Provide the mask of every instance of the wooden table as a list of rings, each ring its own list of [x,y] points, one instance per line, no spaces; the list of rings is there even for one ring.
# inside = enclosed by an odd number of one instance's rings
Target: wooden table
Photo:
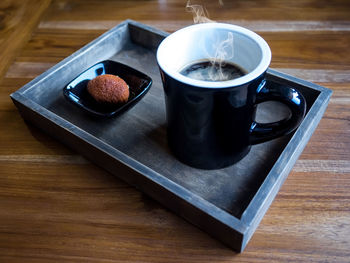
[[[271,67],[330,88],[334,91],[328,109],[304,151],[242,255],[237,254],[130,186],[87,161],[30,124],[24,122],[9,97],[11,93],[121,21],[130,18],[170,32],[193,23],[191,14],[185,11],[186,1],[158,1],[38,0],[34,1],[2,0],[0,4],[0,235],[0,262],[177,262],[350,262],[350,51],[350,4],[349,0],[325,1],[283,1],[223,0],[223,6],[217,1],[202,1],[211,19],[245,26],[257,32],[265,38],[271,47],[273,55]]]

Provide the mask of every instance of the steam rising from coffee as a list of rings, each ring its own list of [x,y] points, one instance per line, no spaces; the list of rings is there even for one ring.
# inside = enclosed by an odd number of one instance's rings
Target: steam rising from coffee
[[[203,6],[196,4],[191,4],[190,0],[188,0],[186,6],[186,11],[191,12],[193,16],[193,20],[195,24],[200,23],[201,23],[216,22],[214,21],[209,19],[208,16],[209,16],[208,12]]]
[[[200,80],[219,81],[223,81],[232,79],[232,75],[227,69],[226,64],[229,60],[233,58],[234,54],[234,43],[233,34],[230,32],[228,32],[227,39],[213,44],[216,49],[214,57],[208,55],[209,65],[205,70],[196,70],[191,73],[190,77],[196,79]],[[203,6],[196,4],[191,4],[191,0],[188,0],[186,6],[186,11],[191,12],[193,16],[193,20],[195,24],[202,23],[212,23],[216,21],[214,21],[208,18],[209,15],[207,10]],[[222,0],[219,0],[219,4],[223,5]],[[203,61],[197,61],[196,63],[203,63]]]

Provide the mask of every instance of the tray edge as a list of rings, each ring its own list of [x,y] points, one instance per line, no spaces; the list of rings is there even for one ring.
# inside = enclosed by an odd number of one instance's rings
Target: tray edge
[[[319,91],[320,93],[309,110],[302,123],[295,132],[283,151],[266,177],[263,183],[256,194],[253,198],[240,219],[250,226],[245,234],[243,247],[247,244],[282,186],[312,135],[316,129],[327,107],[332,94],[332,90],[308,81],[297,78],[275,70],[270,69],[269,74],[275,77],[282,78],[294,83]],[[290,155],[290,159],[286,157]],[[255,209],[255,207],[259,207],[259,209]]]

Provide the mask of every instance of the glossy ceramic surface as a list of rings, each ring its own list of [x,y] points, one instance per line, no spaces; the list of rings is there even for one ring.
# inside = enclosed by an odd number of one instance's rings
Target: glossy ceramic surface
[[[106,60],[96,64],[85,71],[65,86],[63,90],[64,96],[70,101],[91,115],[99,117],[110,117],[118,115],[134,106],[149,90],[152,84],[152,79],[146,75],[126,65],[110,60]],[[87,91],[87,83],[95,77],[104,74],[111,74],[116,75],[124,79],[129,86],[130,95],[127,103],[117,104],[98,103]]]
[[[251,145],[267,141],[289,133],[295,130],[303,119],[306,108],[305,99],[298,91],[290,87],[265,85],[264,75],[246,84],[230,88],[222,88],[204,89],[185,84],[174,79],[162,72],[166,102],[166,107],[168,128],[167,132],[169,145],[176,157],[181,161],[193,167],[205,169],[216,169],[226,167],[239,161],[249,152]],[[289,116],[282,120],[270,123],[255,123],[256,108],[257,104],[269,100],[279,101],[287,105],[291,112]]]
[[[229,166],[239,161],[250,151],[251,145],[267,141],[289,133],[295,130],[301,122],[305,114],[306,108],[305,99],[297,90],[286,87],[270,87],[266,85],[265,76],[271,60],[271,52],[267,43],[260,36],[249,30],[238,26],[220,23],[209,23],[189,26],[175,32],[163,40],[157,51],[157,61],[161,72],[166,102],[166,109],[168,128],[167,132],[169,145],[176,157],[184,163],[197,168],[208,169],[217,169]],[[194,79],[181,74],[179,69],[193,61],[201,59],[216,61],[218,54],[222,54],[219,59],[238,65],[248,73],[240,77],[223,81],[206,81]],[[255,123],[256,108],[257,104],[269,100],[276,100],[285,104],[290,110],[291,114],[282,120],[270,123]]]

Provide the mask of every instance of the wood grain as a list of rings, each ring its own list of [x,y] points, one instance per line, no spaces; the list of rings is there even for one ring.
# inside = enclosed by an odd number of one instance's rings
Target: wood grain
[[[48,0],[40,0],[30,1],[26,0],[22,1],[10,0],[3,0],[0,4],[0,48],[1,52],[0,75],[0,80],[6,71],[10,63],[18,53],[20,48],[28,41],[34,28],[37,24],[42,14],[48,6],[50,1]]]
[[[0,262],[247,262],[350,262],[350,193],[350,73],[350,2],[346,0],[322,1],[306,0],[288,2],[279,0],[261,1],[250,0],[224,1],[224,6],[220,6],[217,1],[190,1],[194,3],[202,2],[206,7],[211,19],[241,24],[258,32],[269,42],[273,53],[273,59],[271,67],[314,82],[332,89],[334,93],[324,116],[290,175],[243,253],[237,254],[131,187],[94,165],[31,125],[23,121],[8,96],[25,84],[124,19],[129,18],[155,26],[170,32],[192,23],[192,15],[184,11],[185,1],[110,1],[84,0],[25,1],[5,0],[0,3],[0,46],[1,50],[0,79]]]
[[[207,0],[191,0],[190,3],[203,5],[208,11],[210,19],[217,20],[235,19],[236,20],[272,20],[303,21],[307,20],[316,21],[348,21],[348,15],[350,11],[350,3],[346,0],[334,0],[331,5],[327,0],[316,1],[312,0],[295,1],[286,5],[284,0],[255,1],[253,0],[238,0],[234,1],[224,0],[222,7],[219,3],[219,0],[215,1]],[[126,0],[122,1],[106,1],[102,4],[97,0],[86,1],[82,0],[68,1],[57,0],[53,2],[47,13],[46,20],[54,21],[85,20],[88,16],[90,21],[101,20],[115,20],[117,19],[124,20],[128,18],[136,20],[155,20],[167,22],[173,20],[192,20],[192,14],[185,11],[186,1],[171,0],[169,1],[154,1],[140,0],[135,3]]]

